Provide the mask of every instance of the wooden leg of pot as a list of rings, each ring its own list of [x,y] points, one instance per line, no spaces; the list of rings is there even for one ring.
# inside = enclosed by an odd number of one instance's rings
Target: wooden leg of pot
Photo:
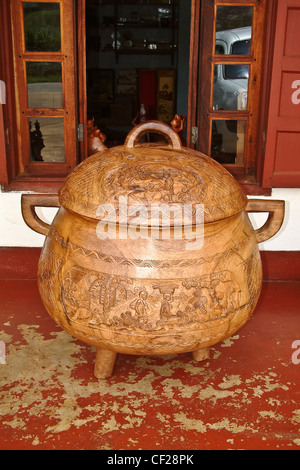
[[[99,348],[97,348],[96,359],[94,371],[94,375],[99,379],[103,379],[108,378],[112,375],[117,356],[117,353],[113,351],[108,350]]]
[[[205,348],[197,350],[196,350],[192,352],[192,356],[194,360],[199,361],[201,361],[209,359],[210,355],[210,348]]]

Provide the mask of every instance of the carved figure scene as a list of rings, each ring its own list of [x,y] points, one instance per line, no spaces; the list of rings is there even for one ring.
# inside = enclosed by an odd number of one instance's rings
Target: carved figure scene
[[[84,323],[94,327],[107,326],[122,330],[133,329],[160,333],[186,327],[198,329],[200,322],[212,321],[228,315],[241,307],[241,293],[238,284],[234,281],[230,272],[225,271],[187,280],[181,282],[144,280],[143,284],[137,280],[85,270],[75,266],[68,271],[63,278],[61,293],[61,298],[68,320],[77,323]]]
[[[196,175],[191,172],[182,170],[180,175],[176,168],[171,165],[167,168],[164,167],[160,168],[160,162],[157,161],[153,164],[140,162],[136,165],[123,168],[122,165],[115,167],[112,172],[107,174],[105,183],[105,187],[109,190],[115,192],[109,196],[119,195],[126,195],[130,202],[138,202],[142,203],[149,201],[160,203],[185,203],[194,200],[195,194],[199,200],[203,200],[205,195],[206,187],[206,181],[198,174]]]
[[[63,284],[61,290],[61,296],[68,318],[73,321],[86,322],[93,324],[107,323],[109,320],[109,313],[111,309],[118,306],[120,302],[127,300],[127,290],[125,285],[131,283],[131,280],[115,276],[84,270],[78,267],[73,267],[68,271],[64,277]]]
[[[237,283],[233,281],[231,273],[227,271],[216,273],[197,279],[188,280],[183,283],[188,290],[194,289],[191,297],[188,302],[186,309],[188,311],[192,310],[203,319],[208,320],[213,320],[225,316],[239,307],[241,303],[241,292]]]

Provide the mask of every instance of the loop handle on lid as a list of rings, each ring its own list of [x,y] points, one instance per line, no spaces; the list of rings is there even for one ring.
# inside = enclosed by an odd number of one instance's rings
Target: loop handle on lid
[[[131,130],[127,136],[125,142],[125,146],[132,148],[137,144],[140,137],[145,134],[154,132],[159,134],[165,137],[174,149],[181,149],[182,147],[180,138],[176,132],[168,125],[164,123],[157,121],[148,121],[138,125]]]

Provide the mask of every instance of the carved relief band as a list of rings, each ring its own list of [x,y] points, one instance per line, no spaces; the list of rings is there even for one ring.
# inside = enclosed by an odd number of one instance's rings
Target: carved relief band
[[[249,249],[244,240],[225,251],[205,258],[164,260],[150,260],[128,259],[87,249],[64,239],[53,227],[51,231],[50,252],[58,267],[49,276],[49,262],[41,256],[39,283],[41,294],[44,298],[53,298],[51,293],[59,290],[55,311],[55,318],[65,329],[75,331],[77,337],[86,342],[97,345],[102,343],[118,352],[128,352],[138,354],[173,353],[187,351],[213,344],[233,331],[240,322],[244,323],[251,313],[260,293],[261,269],[259,253],[256,245],[247,258],[243,259],[245,248]],[[176,264],[187,269],[191,276],[184,278],[160,277],[163,271],[170,273]],[[121,264],[136,274],[141,268],[147,271],[148,277],[134,277],[117,275]],[[62,249],[68,262],[63,265],[54,253]],[[96,269],[89,269],[90,258],[94,260]],[[48,265],[48,276],[44,274]]]

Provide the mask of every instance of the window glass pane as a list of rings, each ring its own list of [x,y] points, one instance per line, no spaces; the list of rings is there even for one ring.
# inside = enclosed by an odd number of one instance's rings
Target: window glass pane
[[[215,54],[234,54],[249,55],[250,53],[252,27],[253,7],[235,6],[217,6],[216,32],[215,49]]]
[[[60,51],[61,49],[60,12],[60,3],[23,2],[24,21],[25,43],[25,47],[26,51]]]
[[[31,154],[31,161],[50,162],[64,162],[65,160],[64,124],[64,118],[42,117],[30,117],[29,120]]]
[[[27,78],[28,100],[28,108],[63,108],[62,79],[62,67],[60,62],[27,62],[26,66]]]
[[[213,103],[213,110],[247,110],[248,81],[249,75],[249,65],[243,64],[216,64],[214,67]]]
[[[249,40],[243,40],[234,42],[232,45],[231,50],[231,54],[242,55],[250,55],[251,43],[251,39],[247,39]]]
[[[229,30],[243,27],[248,26],[252,26],[253,12],[253,6],[229,6],[219,5],[217,8],[216,31]]]
[[[249,65],[243,64],[226,64],[224,68],[224,75],[225,79],[230,79],[234,80],[241,79],[247,79],[248,81],[249,75]]]
[[[244,164],[244,146],[246,127],[246,120],[212,120],[211,156],[220,163],[225,164]]]

